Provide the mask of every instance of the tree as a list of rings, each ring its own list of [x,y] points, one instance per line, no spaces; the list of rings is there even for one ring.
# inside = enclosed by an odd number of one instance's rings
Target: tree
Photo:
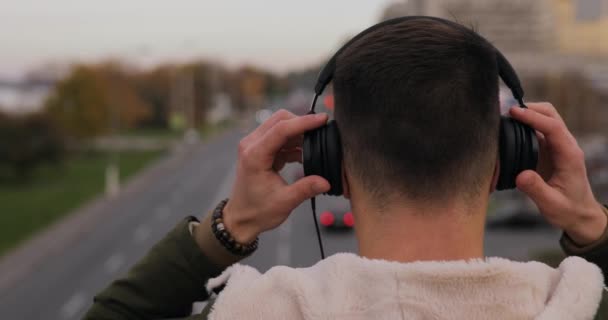
[[[49,162],[56,163],[62,160],[64,152],[64,142],[63,138],[47,114],[41,113],[14,116],[0,114],[0,164],[12,168],[18,177],[25,177],[35,167],[45,162]]]
[[[90,138],[109,131],[113,127],[133,127],[149,115],[150,109],[135,91],[125,72],[115,65],[111,64],[96,66],[76,66],[66,78],[57,84],[53,93],[45,103],[45,107],[53,119],[70,138],[77,139]]]
[[[189,73],[193,76],[194,94],[194,119],[193,119],[195,126],[205,123],[207,112],[211,107],[214,95],[217,89],[216,80],[215,78],[217,73],[214,65],[210,63],[200,61],[185,66],[184,71]]]
[[[169,114],[171,99],[171,87],[172,75],[174,71],[174,67],[166,65],[160,66],[150,71],[137,73],[131,76],[131,80],[137,93],[149,108],[149,115],[146,119],[142,121],[142,125],[153,127],[168,128]]]

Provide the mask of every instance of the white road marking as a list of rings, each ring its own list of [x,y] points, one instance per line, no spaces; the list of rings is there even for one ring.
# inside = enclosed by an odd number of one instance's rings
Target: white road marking
[[[222,200],[228,197],[229,195],[236,176],[236,163],[229,169],[228,173],[222,182],[211,205],[210,211]]]
[[[155,218],[158,220],[164,220],[169,217],[169,216],[171,212],[169,208],[165,206],[160,206],[162,207],[157,208],[155,212]]]
[[[211,205],[213,207],[209,209],[212,210],[220,201],[229,196],[230,191],[236,175],[236,163],[230,169],[221,184]],[[208,302],[197,302],[193,304],[193,310],[192,314],[199,314],[203,310],[207,303]]]
[[[278,230],[278,234],[277,253],[276,252],[277,260],[276,259],[277,265],[290,265],[291,261],[291,255],[290,240],[292,228],[291,222],[289,219],[280,226]]]
[[[147,239],[148,239],[151,233],[151,230],[149,226],[145,225],[140,225],[135,231],[133,235],[133,241],[138,244],[143,242]]]
[[[85,305],[87,299],[83,292],[78,292],[71,297],[62,307],[60,311],[61,317],[64,319],[70,319],[74,317]]]
[[[108,273],[112,274],[116,272],[125,264],[126,260],[124,255],[120,253],[115,253],[106,260],[104,264],[104,270]]]

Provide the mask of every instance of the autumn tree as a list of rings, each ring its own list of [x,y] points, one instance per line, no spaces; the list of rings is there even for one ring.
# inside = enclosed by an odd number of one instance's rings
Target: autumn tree
[[[605,101],[600,90],[594,87],[593,83],[580,72],[568,71],[564,72],[548,73],[532,77],[526,77],[523,82],[526,87],[526,92],[530,100],[549,101],[555,105],[568,127],[573,133],[582,135],[590,133],[602,132],[606,132],[606,123]]]
[[[115,65],[111,64],[94,66],[76,66],[68,76],[57,84],[53,93],[47,100],[45,104],[46,109],[58,125],[72,138],[76,139],[89,138],[107,132],[113,127],[129,128],[134,126],[147,117],[150,109],[135,91],[125,72]]]
[[[145,126],[168,128],[168,122],[171,99],[171,86],[172,76],[174,72],[174,67],[169,65],[163,65],[149,71],[140,72],[136,73],[131,76],[131,80],[137,93],[149,108],[149,116],[141,122]]]
[[[184,66],[184,71],[191,74],[194,88],[193,90],[194,100],[194,118],[193,120],[195,125],[199,125],[205,123],[207,113],[211,107],[214,96],[217,88],[216,79],[217,75],[216,66],[210,63],[200,61]]]

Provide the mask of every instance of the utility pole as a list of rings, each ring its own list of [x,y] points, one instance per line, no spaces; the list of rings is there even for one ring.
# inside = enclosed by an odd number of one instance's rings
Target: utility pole
[[[188,119],[187,121],[188,127],[185,134],[185,139],[186,143],[191,144],[196,143],[199,139],[199,135],[197,129],[196,122],[196,109],[194,69],[186,68],[183,73],[183,83],[182,81],[184,96],[184,101],[186,112],[188,115]]]
[[[110,104],[109,109],[110,117],[109,115],[110,129],[110,142],[108,146],[109,150],[108,163],[105,172],[105,188],[106,196],[113,197],[117,195],[120,191],[119,149],[120,145],[119,141],[120,116],[118,108],[119,108],[117,99],[115,99],[114,93],[110,91],[108,100]]]

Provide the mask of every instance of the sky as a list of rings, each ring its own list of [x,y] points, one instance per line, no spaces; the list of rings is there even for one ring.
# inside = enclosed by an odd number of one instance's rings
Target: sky
[[[146,66],[168,61],[183,61],[195,58],[207,58],[230,66],[253,64],[279,72],[300,68],[322,61],[345,40],[378,20],[384,8],[391,0],[157,0],[108,0],[100,1],[78,0],[0,0],[0,75],[18,75],[26,71],[51,63],[61,64],[77,61],[84,62],[112,58],[119,58],[131,63]]]

